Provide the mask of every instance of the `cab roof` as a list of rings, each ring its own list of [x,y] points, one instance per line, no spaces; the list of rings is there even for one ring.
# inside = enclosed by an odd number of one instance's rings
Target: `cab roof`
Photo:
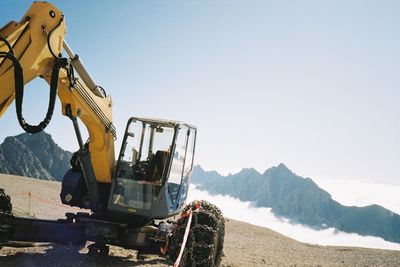
[[[192,128],[197,130],[197,127],[193,125],[188,124],[183,122],[170,120],[161,119],[144,117],[131,117],[132,120],[136,121],[140,121],[151,124],[154,124],[165,127],[174,127],[178,125],[184,125],[190,128]]]

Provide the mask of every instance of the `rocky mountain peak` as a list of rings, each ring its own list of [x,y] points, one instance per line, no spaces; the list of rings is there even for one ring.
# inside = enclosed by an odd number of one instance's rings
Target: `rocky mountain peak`
[[[280,163],[279,165],[271,167],[272,168],[267,169],[264,173],[265,176],[270,177],[290,176],[294,175],[294,174],[285,164],[281,163]]]
[[[0,146],[0,172],[4,173],[31,177],[48,180],[56,180],[61,181],[65,173],[70,167],[69,163],[72,153],[65,151],[55,143],[50,134],[43,132],[35,134],[24,133],[19,135],[6,138]]]
[[[246,176],[251,177],[257,175],[257,176],[261,174],[258,171],[253,168],[243,168],[240,172],[235,175]]]

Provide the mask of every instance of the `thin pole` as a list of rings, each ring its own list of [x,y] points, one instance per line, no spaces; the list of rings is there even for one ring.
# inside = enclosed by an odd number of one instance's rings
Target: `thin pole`
[[[29,198],[29,203],[28,210],[28,214],[30,217],[31,202],[31,193],[30,190],[28,194]]]

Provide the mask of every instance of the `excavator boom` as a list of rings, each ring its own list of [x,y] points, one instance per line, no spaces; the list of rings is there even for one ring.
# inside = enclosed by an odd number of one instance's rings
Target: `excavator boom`
[[[55,62],[60,59],[64,47],[69,57],[69,62],[74,68],[79,76],[73,76],[74,72],[68,73],[68,69],[60,68],[55,89],[60,100],[63,114],[67,116],[80,119],[87,128],[89,136],[88,144],[95,178],[99,183],[111,183],[115,162],[114,141],[116,137],[116,132],[112,122],[112,98],[103,93],[86,71],[78,56],[74,54],[72,50],[65,41],[66,29],[64,16],[56,7],[46,2],[34,2],[30,8],[19,22],[10,22],[0,30],[0,87],[0,115],[1,117],[17,96],[15,70],[13,63],[5,54],[11,52],[21,65],[22,73],[22,83],[25,84],[38,77],[42,77],[50,85],[55,83],[54,72]],[[48,122],[42,124],[40,128],[45,127]],[[19,120],[22,124],[27,122]]]

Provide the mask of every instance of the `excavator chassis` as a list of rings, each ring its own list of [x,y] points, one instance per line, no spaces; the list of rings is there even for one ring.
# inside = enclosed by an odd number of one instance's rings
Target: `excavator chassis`
[[[85,245],[88,240],[94,242],[88,246],[89,255],[107,256],[109,252],[109,245],[113,245],[128,249],[137,250],[137,256],[139,260],[144,255],[154,254],[168,259],[174,262],[176,266],[211,266],[216,267],[220,265],[224,241],[225,223],[222,213],[217,207],[204,200],[197,200],[190,203],[185,207],[178,221],[166,220],[158,222],[152,221],[139,221],[135,226],[121,221],[94,213],[66,213],[64,219],[53,220],[19,217],[12,215],[11,199],[0,187],[0,246],[12,246],[16,241],[23,242],[54,243],[65,245],[72,244],[78,246]]]
[[[89,246],[89,254],[96,255],[108,255],[108,245],[112,245],[119,246],[124,248],[137,250],[138,254],[158,254],[162,255],[161,250],[165,245],[168,235],[173,229],[175,223],[167,221],[157,224],[151,224],[141,227],[133,227],[123,223],[111,222],[86,213],[67,213],[65,219],[54,220],[50,220],[31,218],[17,217],[9,213],[0,212],[0,246],[7,246],[7,242],[12,241],[32,242],[55,243],[65,245],[71,244],[76,245],[85,245],[87,241],[95,242]]]

